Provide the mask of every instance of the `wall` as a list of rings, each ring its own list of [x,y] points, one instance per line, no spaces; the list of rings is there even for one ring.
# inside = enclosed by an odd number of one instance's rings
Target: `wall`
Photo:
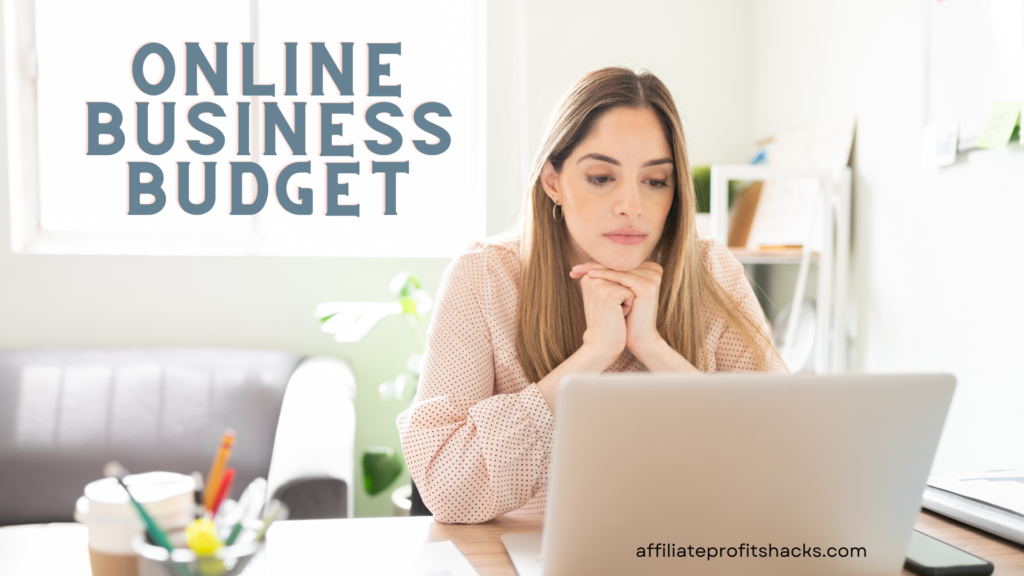
[[[850,3],[839,0],[777,0],[753,3],[750,60],[753,99],[750,106],[751,138],[843,113],[856,113],[858,124],[854,150],[854,209],[852,295],[858,306],[853,316],[856,341],[855,368],[865,372],[951,372],[958,378],[958,388],[933,470],[937,473],[1005,468],[1024,468],[1024,419],[1019,416],[1024,402],[1024,377],[1019,360],[1024,338],[1020,326],[1024,308],[1019,292],[1023,275],[1018,260],[1020,217],[1024,210],[1024,150],[1014,142],[1009,149],[961,154],[956,164],[938,171],[925,171],[917,167],[924,113],[925,5],[921,0],[870,0]]]
[[[358,382],[356,452],[369,445],[399,446],[395,418],[405,405],[379,402],[377,385],[397,375],[416,343],[400,318],[385,319],[363,342],[341,345],[319,330],[312,313],[317,303],[336,300],[386,300],[389,278],[403,270],[415,272],[434,293],[448,261],[441,259],[339,259],[317,258],[64,256],[12,254],[8,243],[10,217],[7,196],[5,110],[0,116],[0,286],[0,349],[54,346],[91,346],[204,345],[279,348],[309,355],[336,355],[351,362]],[[747,147],[747,33],[749,26],[747,1],[632,2],[628,11],[610,0],[563,4],[526,0],[489,3],[488,154],[488,231],[495,234],[515,219],[527,167],[538,144],[542,122],[557,94],[583,72],[612,63],[645,65],[659,73],[670,87],[684,116],[694,163],[745,160]],[[356,500],[357,516],[388,515],[392,508],[386,494],[370,499],[359,487]],[[520,146],[520,134],[526,135],[526,146]]]

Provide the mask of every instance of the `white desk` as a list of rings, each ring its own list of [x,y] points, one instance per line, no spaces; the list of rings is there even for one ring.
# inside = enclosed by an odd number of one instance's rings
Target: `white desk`
[[[482,525],[447,525],[434,522],[431,517],[300,521],[279,522],[269,531],[267,551],[249,566],[243,576],[291,576],[299,574],[394,573],[403,562],[411,561],[423,543],[451,540],[482,576],[515,576],[515,572],[499,538],[502,533],[541,531],[542,516],[504,516]],[[37,527],[10,527],[0,529],[0,576],[90,576],[86,529],[79,524],[53,524]],[[917,529],[987,559],[996,565],[996,576],[1024,575],[1024,547],[928,512],[922,512],[917,522]]]

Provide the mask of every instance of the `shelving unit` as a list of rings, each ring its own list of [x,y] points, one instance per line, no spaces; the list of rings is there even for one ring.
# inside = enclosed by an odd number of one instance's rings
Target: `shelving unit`
[[[761,250],[738,247],[730,247],[730,250],[739,261],[745,264],[799,263],[802,258],[802,249]],[[818,251],[811,251],[811,263],[816,262],[818,258]]]
[[[808,221],[807,240],[800,249],[770,250],[752,250],[745,248],[730,248],[739,261],[745,264],[800,264],[792,303],[802,303],[811,264],[816,264],[817,273],[815,373],[834,373],[846,371],[847,361],[847,310],[850,238],[851,171],[848,167],[838,170],[829,170],[782,168],[763,165],[736,165],[716,164],[711,166],[711,236],[728,246],[728,181],[755,181],[790,178],[812,178],[818,180],[820,196],[816,197],[815,219],[820,219],[820,226]],[[799,322],[801,305],[792,305],[786,332],[792,336]],[[820,235],[817,242],[810,235],[816,229]],[[817,245],[820,250],[812,250],[811,245]],[[791,367],[791,371],[797,371],[801,367]]]

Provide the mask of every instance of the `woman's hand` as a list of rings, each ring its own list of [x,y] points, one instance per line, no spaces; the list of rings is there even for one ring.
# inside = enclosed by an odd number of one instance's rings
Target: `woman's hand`
[[[609,365],[620,355],[627,345],[627,317],[631,312],[635,296],[633,291],[621,284],[596,277],[571,272],[569,276],[580,279],[587,327],[583,337],[583,346],[598,351],[600,356],[608,358]]]
[[[558,383],[566,374],[586,372],[602,373],[627,347],[651,372],[697,372],[696,368],[662,339],[656,328],[660,286],[663,269],[656,263],[647,261],[635,270],[628,272],[618,272],[593,262],[574,267],[569,276],[580,280],[587,324],[583,346],[539,382],[538,387],[553,414],[555,410]]]
[[[587,327],[583,337],[584,345],[536,384],[552,413],[555,413],[558,383],[564,376],[574,373],[601,373],[618,358],[626,347],[627,336],[626,317],[632,313],[632,304],[635,299],[634,293],[623,285],[580,273],[570,275],[580,279]]]
[[[594,261],[574,268],[570,275],[575,278],[581,278],[581,283],[589,278],[614,283],[627,288],[634,294],[629,308],[625,310],[626,348],[652,372],[699,372],[696,368],[665,341],[657,330],[658,301],[663,270],[656,262],[646,261],[637,268],[628,272],[622,272],[611,270]]]
[[[657,330],[658,303],[663,270],[659,264],[651,261],[646,261],[637,268],[628,272],[622,272],[609,269],[595,262],[591,262],[573,268],[571,276],[581,278],[581,283],[589,278],[613,283],[629,289],[633,296],[629,308],[625,309],[626,347],[638,358],[649,357],[653,351],[657,349],[662,339]]]

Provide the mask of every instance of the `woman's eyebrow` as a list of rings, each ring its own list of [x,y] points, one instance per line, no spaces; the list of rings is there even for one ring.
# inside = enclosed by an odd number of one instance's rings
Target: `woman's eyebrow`
[[[651,160],[642,165],[641,167],[647,167],[656,165],[667,164],[673,164],[673,160],[670,158],[667,157],[659,159]]]
[[[617,166],[621,165],[619,161],[605,155],[597,153],[591,153],[581,157],[577,162],[577,165],[584,160],[590,158],[600,161],[606,162]],[[657,165],[674,163],[671,158],[666,157],[659,159],[651,160],[643,164],[641,168]]]

